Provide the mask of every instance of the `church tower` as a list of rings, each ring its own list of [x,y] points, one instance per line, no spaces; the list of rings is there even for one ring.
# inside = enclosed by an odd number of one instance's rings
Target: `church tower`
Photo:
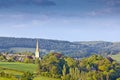
[[[35,58],[39,58],[40,60],[40,55],[39,50],[38,41],[37,39],[36,46],[35,57]]]

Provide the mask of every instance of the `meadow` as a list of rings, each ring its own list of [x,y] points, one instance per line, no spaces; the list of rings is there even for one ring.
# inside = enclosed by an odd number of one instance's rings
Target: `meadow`
[[[32,80],[61,80],[59,79],[51,78],[40,76],[36,77]],[[12,79],[8,78],[6,78],[0,77],[0,80],[9,80],[13,80],[13,78]],[[16,79],[14,79],[14,80],[18,80]]]
[[[28,72],[26,71],[32,72],[36,72],[37,65],[36,64],[32,64],[28,63],[29,64],[17,62],[0,62],[0,71],[4,71],[6,73],[16,75],[22,75],[23,73],[24,72]],[[59,80],[61,79],[57,79],[40,76],[35,77],[33,80]],[[0,77],[0,80],[13,80],[13,77],[12,79],[8,78]],[[14,80],[16,80],[15,78]]]
[[[11,69],[19,71],[28,72],[26,71],[32,72],[36,72],[37,65],[28,63],[24,63],[16,62],[0,62],[0,67],[3,68]]]
[[[115,60],[120,63],[120,52],[119,54],[113,55],[110,56]]]
[[[32,80],[61,80],[59,79],[51,78],[40,76],[36,77]]]
[[[6,78],[0,77],[0,80],[16,80],[18,79],[14,79],[12,78],[13,79],[7,78]]]

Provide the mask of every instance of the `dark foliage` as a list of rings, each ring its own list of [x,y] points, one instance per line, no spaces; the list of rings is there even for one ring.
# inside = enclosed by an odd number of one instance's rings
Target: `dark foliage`
[[[38,39],[39,43],[39,46],[40,50],[43,49],[47,51],[49,51],[51,50],[56,52],[60,52],[65,55],[68,56],[76,58],[91,56],[89,55],[93,54],[99,54],[105,56],[109,54],[116,54],[120,52],[120,44],[119,42],[115,43],[111,42],[98,41],[82,42],[76,42],[62,41],[56,40],[42,39]],[[18,38],[4,37],[0,37],[0,51],[8,51],[14,53],[14,50],[9,50],[12,48],[35,48],[36,43],[36,39],[26,38]],[[47,53],[49,52],[45,52]]]

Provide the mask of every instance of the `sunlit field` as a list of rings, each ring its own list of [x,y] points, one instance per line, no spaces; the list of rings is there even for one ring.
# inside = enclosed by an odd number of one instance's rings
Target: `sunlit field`
[[[120,54],[115,54],[117,55],[111,55],[112,58],[118,62],[120,62]]]
[[[36,72],[36,68],[38,66],[35,64],[30,64],[15,62],[0,62],[0,71],[4,71],[6,73],[16,75],[22,75],[24,71],[25,72],[29,71],[32,72]],[[41,76],[37,76],[39,77],[36,77],[32,80],[60,80],[58,79],[50,78]],[[13,80],[13,79],[14,78],[9,79],[11,78],[8,78],[0,77],[0,80]],[[15,79],[14,80],[16,80],[18,79]]]
[[[33,64],[29,64],[16,62],[0,62],[0,67],[4,68],[11,69],[19,71],[28,72],[26,71],[32,72],[36,72],[36,69],[37,65]]]
[[[61,80],[59,79],[51,78],[40,76],[37,77],[32,80]]]

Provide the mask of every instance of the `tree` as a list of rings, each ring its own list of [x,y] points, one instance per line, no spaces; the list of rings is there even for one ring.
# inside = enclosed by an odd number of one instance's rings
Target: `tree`
[[[0,61],[2,61],[6,60],[5,57],[6,56],[0,55]]]
[[[41,70],[41,64],[39,59],[35,59],[38,61],[36,61],[37,67],[37,73],[40,74]]]
[[[25,72],[22,76],[21,80],[32,80],[34,78],[32,73],[28,72]]]
[[[66,63],[67,62],[68,67],[75,67],[77,63],[75,62],[77,61],[72,58],[68,57],[66,58],[65,59]]]
[[[36,58],[35,60],[35,64],[38,64],[40,62],[39,58]]]
[[[29,59],[27,58],[25,58],[24,61],[24,63],[29,63]]]
[[[67,75],[66,74],[66,66],[64,64],[62,72],[63,76]]]
[[[62,80],[70,80],[70,75],[68,73],[67,75],[66,66],[65,64],[63,67],[62,74],[62,78],[61,76]]]
[[[118,80],[120,80],[120,78],[115,79]]]

